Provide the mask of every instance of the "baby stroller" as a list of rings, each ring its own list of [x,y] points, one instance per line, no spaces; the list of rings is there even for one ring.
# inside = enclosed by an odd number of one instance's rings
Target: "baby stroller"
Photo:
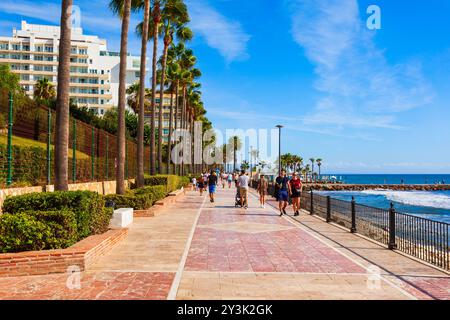
[[[237,186],[236,190],[237,188],[237,192],[235,198],[235,206],[236,208],[241,206],[241,198],[239,189]]]

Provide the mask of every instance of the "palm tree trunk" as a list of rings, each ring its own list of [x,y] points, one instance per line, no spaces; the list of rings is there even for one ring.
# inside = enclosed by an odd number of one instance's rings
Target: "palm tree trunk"
[[[72,0],[63,0],[61,10],[61,34],[59,50],[58,83],[56,109],[56,126],[54,174],[55,172],[55,190],[60,191],[64,191],[68,190],[68,151],[69,129],[69,96],[70,74],[71,35],[71,28]]]
[[[191,169],[191,173],[196,173],[195,163],[195,159],[194,152],[195,154],[194,142],[195,144],[194,138],[195,140],[194,133],[194,109],[192,109],[191,122],[191,165],[192,163]]]
[[[144,20],[142,32],[141,58],[140,67],[140,76],[139,99],[138,131],[137,142],[137,151],[138,171],[137,180],[136,178],[137,187],[144,187],[144,128],[145,106],[145,87],[146,65],[146,57],[148,37],[148,31],[150,8],[150,0],[145,0],[144,16]]]
[[[160,12],[160,4],[159,0],[155,0],[153,14],[153,32],[153,48],[152,71],[152,90],[151,113],[151,118],[150,157],[150,171],[151,175],[155,175],[156,171],[155,164],[155,120],[156,98],[157,77],[156,74],[157,62],[158,36],[159,32]]]
[[[125,194],[125,155],[126,149],[125,145],[126,141],[125,134],[126,129],[125,124],[126,87],[126,72],[127,56],[128,34],[130,16],[131,0],[125,0],[122,20],[121,41],[120,58],[119,81],[119,92],[118,115],[117,151],[116,183],[116,194]]]
[[[181,124],[181,129],[185,130],[186,124],[186,85],[183,85],[182,94],[182,105]],[[184,160],[183,162],[184,156],[181,162],[181,170],[180,174],[183,176],[185,173],[185,167]],[[184,134],[183,135],[183,139],[185,139],[186,138]],[[185,151],[186,150],[183,150],[183,154]]]
[[[179,110],[179,81],[177,80],[175,84],[175,95],[176,93],[175,100],[175,123],[174,127],[176,131],[178,128],[179,120],[178,122]],[[174,164],[174,170],[175,174],[179,174],[179,170],[177,170],[177,166],[178,165]]]
[[[164,40],[164,47],[162,59],[162,64],[160,90],[159,116],[159,120],[158,141],[158,168],[159,168],[158,172],[162,174],[162,144],[163,138],[162,140],[163,126],[163,113],[164,89],[165,77],[167,62],[167,57],[169,42],[167,38],[167,33]],[[167,172],[169,165],[167,162]],[[166,34],[168,31],[166,28]]]
[[[166,173],[169,174],[171,174],[171,169],[170,171],[171,165],[171,152],[172,142],[171,144],[172,136],[173,114],[173,103],[174,97],[173,88],[172,88],[170,100],[170,106],[169,131],[168,140],[167,155],[167,169]]]

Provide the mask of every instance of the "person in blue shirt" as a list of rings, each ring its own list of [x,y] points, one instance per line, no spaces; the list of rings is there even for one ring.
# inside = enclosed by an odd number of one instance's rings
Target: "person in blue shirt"
[[[281,174],[279,177],[277,177],[275,182],[278,190],[278,198],[280,214],[280,218],[283,214],[287,214],[286,212],[286,208],[288,204],[290,189],[289,179],[286,175],[286,171],[282,169]]]

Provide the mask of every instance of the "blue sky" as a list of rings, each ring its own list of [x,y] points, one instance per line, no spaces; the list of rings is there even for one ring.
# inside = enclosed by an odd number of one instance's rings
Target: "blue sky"
[[[284,152],[298,153],[305,158],[320,157],[324,159],[323,171],[338,173],[450,173],[450,129],[448,125],[450,117],[450,2],[445,0],[412,1],[402,0],[254,0],[250,1],[230,0],[187,0],[192,18],[191,26],[197,34],[191,45],[198,57],[203,76],[201,80],[208,115],[217,129],[236,128],[270,128],[279,123],[285,125],[282,147]],[[0,35],[10,35],[12,27],[19,27],[22,18],[31,23],[58,24],[60,1],[1,0],[0,5]],[[117,50],[120,42],[120,23],[107,9],[107,1],[73,0],[82,11],[82,26],[86,33],[95,34],[107,39],[111,50]],[[374,4],[381,8],[381,30],[372,31],[366,27],[367,7]],[[134,34],[130,40],[130,51],[139,53],[140,41]],[[132,28],[139,20],[140,16],[132,16]]]

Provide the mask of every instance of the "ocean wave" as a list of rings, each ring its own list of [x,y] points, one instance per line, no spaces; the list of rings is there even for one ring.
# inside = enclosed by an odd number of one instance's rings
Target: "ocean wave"
[[[381,190],[366,190],[361,192],[362,194],[371,195],[377,195],[384,196],[391,201],[408,205],[416,206],[429,207],[443,209],[450,209],[450,196],[442,194],[438,194],[430,192],[418,191],[403,191]]]

